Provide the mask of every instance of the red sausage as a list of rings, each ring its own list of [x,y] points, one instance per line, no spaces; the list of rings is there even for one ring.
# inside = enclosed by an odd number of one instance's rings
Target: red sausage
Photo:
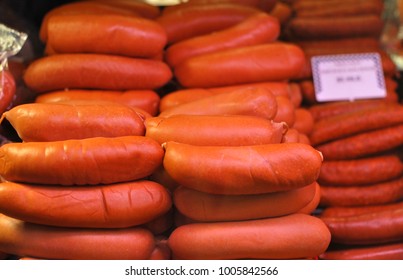
[[[124,136],[120,137],[99,137],[75,140],[44,142],[10,143],[0,146],[0,173],[5,180],[19,182],[45,184],[76,185],[88,185],[116,183],[141,179],[148,176],[162,164],[164,152],[160,144],[150,138],[143,136]]]
[[[216,87],[234,85],[248,83],[254,83],[268,81],[282,81],[294,78],[299,75],[303,68],[305,63],[305,56],[302,50],[298,46],[288,43],[270,43],[253,46],[240,47],[198,56],[188,59],[177,65],[174,71],[176,77],[181,85],[188,88],[197,87]]]
[[[139,180],[131,182],[105,185],[82,187],[67,187],[27,184],[21,184],[10,182],[4,182],[0,184],[0,211],[5,215],[28,222],[39,224],[63,227],[98,228],[125,228],[143,224],[149,222],[165,213],[171,208],[172,204],[170,195],[164,187],[152,181]]]
[[[268,119],[274,119],[277,113],[278,107],[277,97],[268,89],[260,87],[252,88],[240,89],[226,92],[203,98],[165,110],[158,115],[161,117],[168,117],[178,115],[241,115],[256,116]]]
[[[56,141],[74,139],[81,139],[95,137],[114,137],[136,135],[141,136],[145,135],[144,117],[133,109],[127,106],[108,102],[105,104],[72,104],[50,103],[32,103],[22,104],[14,107],[2,115],[0,122],[8,121],[15,130],[22,141],[27,142]]]
[[[194,37],[207,34],[228,28],[244,20],[251,15],[262,12],[258,9],[253,7],[231,3],[220,3],[222,4],[194,6],[185,7],[175,11],[161,15],[156,20],[166,31],[168,38],[168,44],[172,44]]]
[[[165,57],[167,63],[172,67],[174,67],[188,58],[200,55],[233,48],[238,47],[254,45],[272,42],[278,38],[280,31],[280,25],[277,19],[263,12],[261,13],[254,14],[237,24],[229,28],[202,36],[197,36],[177,43],[172,45],[166,50]]]
[[[366,214],[383,211],[386,211],[403,208],[403,201],[399,201],[401,202],[383,204],[379,205],[361,206],[333,206],[324,208],[320,213],[320,217],[345,217],[357,215]]]
[[[92,53],[107,54],[146,58],[151,58],[162,52],[167,42],[167,36],[165,30],[157,23],[153,20],[137,17],[132,17],[121,15],[110,15],[106,16],[102,14],[80,15],[62,15],[50,17],[48,21],[48,37],[47,44],[55,53]]]
[[[299,210],[298,209],[298,213],[307,214],[313,214],[314,212],[318,207],[320,202],[321,192],[321,187],[317,182],[314,196],[312,200],[305,206]]]
[[[207,222],[247,220],[274,217],[288,215],[297,212],[309,203],[313,198],[315,194],[316,182],[305,187],[299,188],[294,190],[264,194],[248,195],[227,195],[211,194],[198,191],[189,188],[181,187],[177,188],[174,192],[173,197],[176,209],[189,218],[199,221]]]
[[[329,231],[323,222],[318,218],[304,214],[292,214],[280,217],[246,221],[230,222],[198,223],[184,225],[176,228],[169,237],[168,243],[172,251],[172,255],[173,259],[290,259],[314,257],[325,252],[330,242],[330,235]]]
[[[108,5],[114,7],[127,10],[137,14],[143,17],[151,19],[155,19],[159,16],[161,12],[160,7],[142,1],[124,0],[88,0],[90,1],[94,1]]]
[[[29,88],[36,92],[44,92],[64,89],[66,88],[120,90],[156,89],[166,84],[172,78],[172,72],[166,64],[157,60],[133,58],[112,55],[94,54],[59,54],[46,57],[40,58],[31,63],[26,70],[24,77],[24,81]]]
[[[335,250],[331,250],[327,251],[320,255],[319,254],[319,259],[324,260],[403,260],[403,243],[399,242],[400,243],[395,243],[383,245],[377,245],[361,247],[355,247],[343,249]]]
[[[397,178],[403,175],[403,163],[397,154],[390,154],[388,155],[381,155],[358,159],[329,161],[325,160],[322,165],[318,180],[321,185],[361,185],[378,183],[383,182]]]
[[[319,152],[308,145],[297,143],[288,143],[242,146],[198,146],[174,142],[168,142],[164,144],[165,152],[163,163],[164,167],[170,176],[182,186],[205,192],[219,194],[255,194],[289,190],[299,188],[315,182],[319,174],[323,158]]]
[[[172,141],[194,145],[213,146],[232,146],[251,145],[275,143],[280,143],[287,130],[287,125],[284,123],[278,123],[264,118],[252,116],[230,115],[219,115],[215,116],[209,115],[178,115],[166,118],[158,117],[150,118],[145,121],[146,132],[145,136],[152,138],[161,144],[165,142]]]
[[[292,127],[296,129],[301,133],[308,135],[312,132],[314,126],[314,122],[315,122],[312,115],[308,109],[300,107],[301,108],[295,108],[295,121]]]
[[[62,228],[28,223],[0,214],[0,250],[8,253],[12,255],[23,256],[27,256],[39,259],[60,259],[83,260],[129,260],[131,259],[144,260],[149,258],[155,246],[156,241],[152,233],[144,228],[138,227],[133,227],[125,229],[90,229]]]

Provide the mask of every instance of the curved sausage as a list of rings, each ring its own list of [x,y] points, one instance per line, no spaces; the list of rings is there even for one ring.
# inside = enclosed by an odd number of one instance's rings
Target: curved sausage
[[[362,206],[356,207],[358,206],[332,206],[324,208],[320,213],[320,217],[344,217],[371,213],[376,212],[392,210],[397,209],[401,209],[403,206],[403,201],[399,201],[401,202],[390,203],[378,205]]]
[[[312,132],[314,126],[314,122],[315,122],[312,115],[308,109],[306,108],[298,107],[300,108],[295,108],[295,121],[292,127],[296,129],[301,133],[308,135]],[[327,159],[329,158],[324,157]]]
[[[181,226],[175,229],[169,237],[168,243],[172,251],[172,255],[173,259],[291,259],[311,257],[315,257],[326,250],[330,242],[330,233],[325,224],[318,218],[304,214],[293,214],[280,217],[246,221],[230,222],[200,223],[189,224]]]
[[[155,246],[155,238],[151,232],[141,227],[133,227],[125,229],[90,229],[64,228],[28,223],[0,214],[0,250],[13,255],[17,255],[22,257],[27,256],[40,259],[60,259],[83,260],[118,260],[129,259],[144,260],[149,258]]]
[[[0,173],[5,180],[29,183],[71,185],[88,185],[116,183],[141,179],[150,175],[163,161],[164,151],[159,143],[152,139],[144,136],[124,136],[120,137],[97,137],[78,140],[54,141],[48,142],[9,143],[0,147]]]
[[[275,143],[280,143],[288,128],[285,123],[278,123],[261,117],[237,115],[176,115],[167,118],[159,117],[148,118],[145,122],[146,132],[145,136],[152,138],[161,144],[170,141],[174,141],[187,144],[209,146],[230,146],[251,145]]]
[[[135,226],[150,222],[168,211],[172,205],[170,194],[164,187],[157,183],[145,180],[137,180],[132,182],[83,187],[67,186],[62,187],[58,186],[27,184],[22,184],[11,182],[0,183],[0,212],[8,216],[24,221],[38,224],[62,227],[93,228],[123,228]]]
[[[324,260],[403,260],[403,243],[391,243],[393,244],[367,246],[354,248],[350,248],[335,250],[331,250],[327,251],[320,255],[319,254],[319,259]]]
[[[174,74],[181,85],[188,88],[201,87],[216,87],[234,85],[248,83],[254,83],[268,81],[282,81],[292,79],[299,75],[303,68],[305,63],[305,55],[302,50],[296,44],[276,42],[251,46],[241,47],[225,50],[190,58],[177,65],[174,70]]]
[[[181,187],[177,188],[174,192],[173,197],[176,209],[186,216],[197,221],[209,222],[247,220],[274,217],[287,215],[298,212],[302,208],[308,204],[314,198],[316,187],[316,182],[310,185],[290,191],[275,192],[266,194],[244,195],[229,195],[211,194],[198,191],[189,188]]]
[[[108,102],[107,104],[72,104],[50,103],[29,103],[16,106],[4,113],[1,118],[0,122],[7,120],[12,126],[24,142],[29,142],[56,141],[74,139],[81,139],[95,137],[114,137],[136,135],[141,136],[145,135],[144,116],[127,106]]]
[[[28,66],[24,75],[24,80],[27,86],[36,93],[60,90],[67,88],[117,90],[156,89],[165,85],[172,77],[172,73],[169,67],[163,62],[158,60],[134,58],[114,55],[96,54],[58,54],[40,58],[36,60]]]
[[[170,141],[164,144],[165,152],[163,163],[165,169],[171,177],[181,185],[197,190],[217,194],[255,194],[289,190],[302,187],[315,182],[319,174],[323,158],[320,153],[309,145],[297,143],[287,143],[229,147],[230,146],[197,146]]]

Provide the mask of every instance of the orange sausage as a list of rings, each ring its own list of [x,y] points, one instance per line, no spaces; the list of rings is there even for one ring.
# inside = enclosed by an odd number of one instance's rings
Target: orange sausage
[[[173,44],[166,50],[165,57],[167,63],[173,68],[180,63],[189,58],[200,55],[233,48],[260,44],[272,42],[278,38],[280,31],[280,24],[276,18],[262,12],[260,13],[254,14],[237,24],[223,30],[207,34],[203,36],[198,36]]]
[[[101,14],[80,15],[62,15],[50,17],[48,21],[48,37],[47,44],[51,49],[57,53],[93,53],[117,55],[146,58],[151,58],[162,52],[167,42],[167,36],[165,30],[157,23],[153,20],[139,17],[132,17],[121,15],[110,15],[106,16]]]
[[[194,145],[213,146],[230,146],[253,145],[275,143],[280,143],[287,130],[287,125],[284,123],[279,123],[263,118],[251,116],[229,115],[219,115],[215,116],[209,115],[178,115],[166,118],[158,117],[150,118],[145,121],[146,132],[145,136],[152,138],[161,144],[165,142],[172,141]]]
[[[182,86],[190,88],[199,87],[215,87],[269,81],[283,81],[297,77],[303,69],[305,62],[305,56],[302,50],[298,46],[288,43],[270,43],[259,45],[240,47],[198,56],[186,60],[175,67],[174,72],[178,81]]]
[[[309,145],[297,143],[287,143],[229,147],[231,146],[198,146],[174,142],[168,142],[164,144],[165,152],[163,163],[165,169],[171,177],[181,185],[186,187],[205,192],[219,194],[255,194],[289,190],[299,188],[313,183],[318,177],[322,161],[321,154]]]
[[[283,137],[283,138],[281,142],[284,143],[299,143],[300,141],[300,135],[299,131],[294,128],[288,128],[286,132]]]
[[[401,207],[400,209],[388,210],[366,214],[343,217],[323,217],[321,218],[326,224],[330,230],[333,242],[341,244],[358,245],[363,245],[382,244],[391,242],[402,241],[403,239],[403,210]]]
[[[161,164],[148,178],[150,180],[158,183],[162,185],[166,188],[171,192],[172,192],[178,187],[178,183],[171,178],[171,177],[166,171]]]
[[[330,242],[330,235],[329,231],[323,222],[318,218],[304,214],[292,214],[280,217],[246,221],[228,222],[202,223],[189,224],[181,226],[175,229],[169,237],[168,243],[172,251],[172,255],[173,259],[291,259],[313,257],[323,253],[327,248]]]
[[[46,13],[43,18],[40,26],[39,35],[40,40],[44,43],[47,41],[47,34],[48,22],[51,17],[59,15],[74,15],[78,14],[85,15],[97,14],[106,16],[109,15],[118,15],[137,16],[138,13],[129,10],[111,6],[106,4],[98,3],[90,1],[81,1],[77,2],[66,3],[61,5],[53,8]]]
[[[277,18],[282,26],[285,26],[290,19],[292,18],[293,14],[293,10],[291,6],[287,3],[280,1],[276,1],[275,5],[274,6],[270,11],[269,14]]]
[[[143,136],[124,136],[109,138],[99,137],[75,140],[44,142],[10,143],[0,146],[0,173],[5,180],[20,182],[44,184],[77,185],[88,185],[116,183],[141,179],[150,175],[162,163],[164,152],[160,144],[150,138]]]
[[[134,259],[141,260],[148,259],[151,255],[156,243],[154,236],[150,231],[140,227],[133,227],[125,229],[92,229],[62,228],[28,223],[0,214],[0,250],[13,255],[17,255],[22,257],[26,256],[41,259],[102,260],[125,260]]]
[[[8,121],[12,126],[24,142],[56,141],[74,139],[81,139],[95,137],[114,137],[136,135],[141,136],[145,135],[144,116],[127,106],[108,102],[107,104],[73,104],[51,103],[29,103],[16,106],[4,113],[1,118],[0,122]]]
[[[256,219],[274,217],[288,215],[297,212],[309,203],[313,198],[315,194],[316,182],[307,186],[293,190],[263,194],[247,195],[229,195],[211,194],[198,191],[189,188],[181,187],[177,188],[174,192],[173,197],[176,209],[186,216],[198,221],[208,222],[249,220]]]
[[[172,228],[173,226],[174,208],[170,207],[168,211],[161,215],[148,222],[143,225],[146,229],[150,230],[153,234],[157,236],[162,235],[169,232]]]
[[[314,196],[312,200],[305,206],[299,210],[298,209],[298,213],[307,214],[313,214],[318,207],[320,202],[321,192],[321,187],[320,185],[316,183],[316,187]]]
[[[276,96],[277,107],[277,111],[275,117],[272,119],[277,122],[285,122],[289,127],[293,127],[295,123],[296,119],[296,109],[291,99],[287,96],[279,95],[280,96]]]
[[[321,151],[324,156],[327,160],[341,160],[358,158],[392,150],[393,149],[403,145],[403,122],[402,124],[361,133],[322,144],[316,146],[317,149]]]
[[[159,16],[161,12],[160,7],[141,1],[123,0],[88,0],[91,1],[96,1],[94,2],[105,4],[114,7],[122,9],[128,10],[141,16],[147,18],[151,19],[155,19]]]
[[[27,184],[21,184],[10,182],[4,182],[0,184],[0,212],[10,217],[28,222],[39,224],[63,227],[100,228],[125,228],[139,225],[149,222],[165,213],[171,208],[172,204],[170,195],[164,187],[152,181],[139,180],[131,182],[105,185],[82,187],[67,187]]]
[[[155,89],[163,86],[171,79],[172,73],[169,67],[163,62],[156,60],[124,57],[120,56],[97,54],[59,54],[37,59],[27,67],[24,77],[24,81],[29,88],[35,92],[44,92],[65,89],[65,88],[122,90],[150,89]]]
[[[161,98],[160,105],[160,111],[162,112],[171,107],[186,103],[197,100],[201,98],[236,90],[261,87],[266,89],[272,92],[276,96],[282,95],[289,96],[292,100],[296,100],[296,97],[291,97],[294,95],[298,95],[299,87],[296,87],[294,83],[282,82],[264,82],[260,83],[251,83],[232,86],[227,86],[211,88],[196,88],[182,89],[171,92],[165,95]],[[295,104],[296,108],[298,106]]]
[[[139,108],[144,110],[153,116],[157,115],[159,109],[160,97],[154,90],[140,90],[118,91],[96,90],[82,90],[78,89],[76,90],[68,90],[49,92],[38,95],[35,99],[35,103],[47,103],[68,101],[75,100],[101,100],[120,103],[135,108]]]
[[[13,99],[15,98],[16,92],[16,84],[15,80],[13,76],[9,71],[5,70],[1,71],[0,72],[0,114],[1,114],[6,111],[8,107],[12,104]]]
[[[373,156],[364,158],[348,160],[337,160],[333,161],[325,160],[322,165],[318,180],[321,185],[342,185],[346,186],[351,185],[361,185],[378,183],[383,182],[397,178],[403,175],[403,163],[397,154],[390,154]]]
[[[158,115],[161,117],[168,117],[178,115],[239,115],[256,116],[268,119],[274,119],[277,113],[278,108],[277,99],[271,91],[267,89],[259,87],[253,88],[239,89],[203,98],[165,110]]]
[[[321,144],[333,140],[353,135],[358,133],[387,127],[403,123],[403,106],[399,104],[390,103],[386,105],[377,107],[364,109],[346,113],[323,119],[319,121],[315,122],[312,132],[310,135],[310,139],[313,145]]]
[[[325,252],[319,256],[319,259],[324,260],[403,260],[403,243],[395,243],[383,245],[378,245],[359,247],[355,247],[343,249],[335,250],[330,250]]]
[[[164,13],[155,20],[166,30],[169,45],[175,43],[194,37],[204,35],[228,28],[244,20],[248,17],[262,11],[256,8],[248,6],[231,3],[221,3],[221,4],[194,6],[185,7],[169,13]]]
[[[320,213],[320,217],[344,217],[371,213],[389,210],[400,209],[403,207],[403,201],[399,201],[401,202],[383,204],[379,205],[361,206],[332,206],[324,208]]]
[[[377,183],[370,183],[366,185],[334,186],[336,185],[321,185],[321,206],[355,206],[376,205],[395,202],[403,199],[403,177],[390,180],[385,182]]]

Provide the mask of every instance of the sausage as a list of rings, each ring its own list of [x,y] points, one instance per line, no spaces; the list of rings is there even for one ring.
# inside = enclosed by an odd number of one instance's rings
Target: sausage
[[[306,108],[298,107],[300,108],[295,108],[295,121],[293,125],[293,127],[299,131],[301,133],[308,135],[312,132],[314,126],[314,122],[315,122],[312,115],[308,109]]]
[[[307,186],[293,190],[263,194],[243,195],[229,195],[211,194],[183,187],[176,188],[173,195],[174,202],[176,209],[189,218],[199,221],[207,222],[230,221],[236,221],[257,219],[282,216],[291,214],[296,212],[308,204],[313,198],[315,194],[316,182]]]
[[[397,243],[387,244],[359,247],[355,247],[343,249],[335,250],[329,250],[318,256],[320,260],[403,260],[403,243]]]
[[[163,163],[165,169],[172,178],[182,186],[205,192],[217,194],[255,194],[289,190],[299,188],[315,182],[319,174],[323,158],[320,153],[309,145],[297,143],[288,143],[242,146],[198,146],[169,141],[163,144],[165,151]]]
[[[0,114],[1,114],[6,111],[11,104],[16,95],[16,83],[14,78],[12,74],[7,70],[2,70],[4,71],[0,71]]]
[[[323,222],[318,218],[304,214],[291,214],[280,217],[246,221],[228,222],[202,223],[189,224],[181,226],[175,229],[169,237],[168,243],[172,251],[172,259],[292,259],[310,257],[314,257],[324,252],[327,248],[330,242],[330,235],[329,231]]]
[[[383,152],[388,151],[403,145],[403,122],[402,124],[374,130],[357,134],[352,136],[317,145],[316,149],[320,150],[327,160],[336,160],[353,159],[372,155]]]
[[[276,97],[277,107],[277,111],[275,117],[272,119],[277,122],[285,122],[289,127],[293,127],[295,123],[296,119],[296,109],[293,103],[289,97],[281,95],[277,96]]]
[[[253,88],[239,89],[203,98],[165,110],[158,115],[161,117],[168,117],[178,115],[241,115],[256,116],[268,119],[274,119],[277,113],[278,107],[277,99],[270,90],[259,87]]]
[[[371,37],[378,38],[382,32],[383,26],[383,21],[379,16],[362,14],[360,15],[355,15],[339,17],[311,17],[313,18],[305,17],[295,17],[288,22],[286,29],[284,32],[290,39],[297,40],[334,39],[340,38],[363,37]]]
[[[288,128],[283,137],[281,142],[284,143],[299,143],[300,141],[300,134],[298,130],[294,128]]]
[[[383,182],[403,176],[403,164],[398,155],[391,153],[393,154],[380,155],[357,159],[347,160],[339,160],[331,161],[325,160],[322,165],[318,180],[319,183],[323,185],[363,185]]]
[[[233,48],[238,47],[254,45],[272,42],[276,40],[280,33],[280,25],[277,19],[263,12],[261,13],[254,14],[237,24],[226,29],[201,36],[197,36],[174,44],[167,48],[165,55],[165,61],[173,68],[180,63],[188,58],[200,55]]]
[[[166,237],[162,236],[156,236],[156,245],[154,249],[149,258],[149,260],[170,260],[171,258],[171,251],[168,245],[168,242]]]
[[[244,20],[248,17],[262,11],[256,8],[248,6],[231,3],[220,3],[222,4],[193,6],[184,7],[179,10],[173,11],[169,13],[164,13],[155,20],[166,30],[168,41],[168,46],[184,40],[222,30],[230,27]]]
[[[175,208],[171,207],[166,212],[143,225],[146,229],[150,230],[154,235],[159,236],[169,232],[172,229],[173,225],[174,209]],[[168,191],[170,194],[169,190]]]
[[[362,206],[332,206],[324,208],[320,213],[320,217],[345,217],[357,215],[366,214],[383,211],[387,211],[397,209],[401,209],[403,206],[403,201],[398,202],[394,202],[385,204],[376,205]]]
[[[295,42],[304,50],[310,53],[322,51],[331,54],[333,50],[348,49],[355,53],[373,51],[378,51],[381,47],[380,42],[378,39],[371,37],[355,37],[353,38],[326,39],[310,40],[303,40]]]
[[[85,185],[108,184],[135,180],[147,177],[162,163],[164,152],[160,144],[150,138],[143,136],[124,136],[120,137],[98,137],[75,140],[44,142],[10,143],[0,146],[0,173],[3,178],[8,181],[43,184],[78,185]]]
[[[294,86],[295,83],[281,82],[263,82],[261,83],[251,83],[232,86],[227,86],[211,88],[196,88],[180,89],[169,93],[165,95],[161,98],[160,105],[160,113],[168,109],[168,108],[193,101],[206,97],[231,91],[250,88],[255,88],[259,87],[265,88],[270,91],[276,96],[283,95],[290,96],[291,100],[296,100],[296,97],[292,98],[291,95],[297,95],[299,87]]]
[[[98,54],[58,54],[37,59],[28,66],[24,75],[24,80],[27,86],[33,91],[38,93],[66,89],[64,88],[119,90],[129,90],[156,89],[166,84],[172,77],[172,73],[169,67],[163,62],[156,60],[125,57],[121,56]]]
[[[0,250],[10,254],[23,257],[27,256],[40,259],[59,259],[82,260],[110,260],[114,259],[119,260],[130,259],[143,260],[149,258],[155,246],[155,238],[151,232],[141,227],[133,227],[125,229],[98,229],[76,228],[63,228],[29,223],[0,214]]]
[[[144,117],[133,109],[122,104],[108,103],[104,104],[73,104],[51,103],[29,103],[16,106],[4,113],[1,118],[0,122],[8,121],[18,134],[19,138],[26,142],[59,141],[73,139],[81,139],[95,137],[114,137],[136,135],[141,136],[145,135]]]
[[[70,90],[55,91],[41,94],[35,97],[35,103],[47,103],[68,101],[75,100],[100,100],[120,103],[130,107],[137,108],[144,110],[153,116],[157,116],[159,109],[160,97],[154,90],[137,90],[119,91],[97,90],[87,90],[74,89]]]
[[[396,202],[403,198],[403,177],[390,180],[385,182],[377,183],[368,183],[367,185],[335,186],[331,186],[321,185],[321,206],[356,206],[375,205]]]
[[[321,218],[330,230],[332,238],[332,242],[340,244],[357,245],[365,245],[382,244],[392,242],[402,241],[403,237],[403,208],[383,211],[366,214],[344,217],[323,217]]]
[[[393,103],[383,106],[359,110],[323,119],[319,121],[315,122],[313,130],[309,138],[314,146],[330,141],[353,135],[359,133],[395,125],[403,123],[403,106],[399,104],[391,104]]]
[[[297,211],[297,213],[308,214],[314,214],[315,211],[318,207],[320,202],[321,192],[321,186],[316,182],[315,194],[314,195],[313,199],[306,205],[302,208]]]
[[[178,115],[166,118],[160,117],[149,118],[145,122],[146,131],[145,136],[152,138],[161,144],[170,141],[174,141],[187,144],[209,146],[230,146],[253,145],[275,143],[280,143],[288,128],[285,123],[278,123],[264,118],[252,116],[232,115]]]
[[[151,58],[162,52],[167,42],[167,36],[165,31],[161,25],[150,19],[120,15],[86,14],[75,15],[60,15],[50,17],[48,21],[47,36],[47,44],[51,49],[57,53],[92,53],[118,55],[141,58]]]
[[[178,183],[174,180],[173,180],[171,176],[167,173],[162,164],[147,178],[150,180],[158,183],[162,185],[166,188],[171,192],[172,192],[178,187]]]
[[[276,1],[275,5],[274,6],[270,11],[269,14],[275,17],[279,20],[281,26],[285,26],[290,19],[291,19],[293,15],[293,11],[291,6],[287,3],[279,1]]]
[[[172,205],[170,194],[162,185],[151,181],[143,180],[137,180],[132,182],[83,187],[69,186],[62,187],[58,186],[27,184],[22,184],[11,182],[0,183],[0,199],[1,203],[0,210],[3,214],[16,219],[38,224],[62,227],[99,228],[123,228],[135,226],[150,222],[168,211]]]
[[[378,108],[389,104],[387,100],[377,99],[369,99],[367,100],[343,101],[339,101],[323,103],[311,105],[308,109],[314,118],[315,122],[325,118],[343,114],[356,111],[373,108]]]
[[[118,8],[128,10],[139,15],[139,16],[151,19],[156,19],[161,13],[161,11],[159,7],[148,3],[146,2],[139,1],[117,0],[89,0],[91,1],[95,1],[101,3]]]
[[[235,48],[202,55],[190,58],[177,65],[174,70],[175,77],[181,85],[188,88],[197,87],[216,87],[234,85],[248,83],[254,83],[268,81],[282,81],[292,79],[298,76],[302,70],[305,64],[305,55],[302,50],[297,45],[290,43],[282,43],[278,42]]]
[[[39,37],[42,42],[46,44],[47,38],[48,21],[51,17],[59,15],[73,15],[77,14],[86,15],[96,14],[103,15],[118,15],[137,16],[138,13],[129,10],[111,6],[102,3],[98,3],[93,1],[81,1],[79,2],[65,3],[51,9],[43,16],[39,31]]]

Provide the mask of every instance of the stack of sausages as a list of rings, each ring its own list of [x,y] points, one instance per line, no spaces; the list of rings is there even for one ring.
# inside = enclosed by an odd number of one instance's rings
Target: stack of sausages
[[[324,160],[318,180],[321,185],[321,195],[319,207],[324,211],[319,215],[328,226],[332,234],[332,249],[320,257],[327,259],[402,259],[403,254],[402,240],[403,232],[403,210],[402,206],[403,192],[403,164],[401,154],[403,146],[403,108],[401,104],[377,100],[364,100],[353,102],[337,102],[312,106],[310,110],[315,119],[314,127],[310,137],[312,145],[323,154]]]
[[[164,29],[153,20],[139,16],[127,15],[128,10],[92,2],[75,2],[51,11],[43,21],[42,37],[47,46],[47,55],[30,64],[24,75],[25,84],[45,101],[19,105],[5,112],[1,119],[1,124],[12,128],[18,140],[1,146],[2,163],[0,173],[4,182],[0,183],[1,219],[0,250],[16,256],[49,259],[170,259],[170,251],[162,234],[171,227],[172,200],[170,192],[162,185],[152,181],[148,177],[162,164],[164,151],[159,143],[145,135],[144,120],[158,111],[159,97],[155,90],[171,80],[172,72],[160,58],[167,39]],[[149,10],[159,9],[149,5]]]
[[[290,41],[295,43],[303,49],[307,58],[306,65],[299,78],[301,88],[305,103],[309,105],[317,103],[315,96],[315,91],[312,79],[311,58],[315,56],[324,55],[350,54],[365,53],[378,53],[381,59],[382,67],[385,78],[386,88],[387,93],[385,99],[393,101],[397,101],[398,97],[396,90],[397,84],[393,78],[396,74],[397,69],[395,64],[381,46],[380,38],[383,27],[382,13],[383,9],[383,1],[379,0],[359,1],[343,0],[341,4],[340,1],[328,0],[324,1],[310,0],[294,0],[291,5],[293,12],[293,17],[286,23],[284,35]]]

